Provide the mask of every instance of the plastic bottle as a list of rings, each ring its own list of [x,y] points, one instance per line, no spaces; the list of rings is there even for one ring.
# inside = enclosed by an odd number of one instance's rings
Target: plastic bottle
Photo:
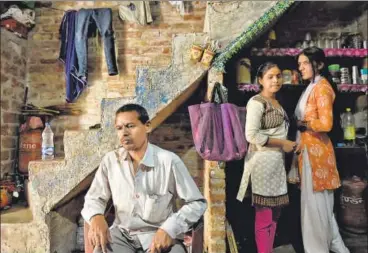
[[[353,146],[355,143],[355,128],[354,117],[352,113],[350,108],[346,108],[346,112],[344,115],[343,123],[344,133],[344,141],[347,146]]]
[[[49,160],[54,159],[54,141],[53,139],[54,135],[51,128],[49,123],[46,123],[46,126],[42,134],[42,160]]]

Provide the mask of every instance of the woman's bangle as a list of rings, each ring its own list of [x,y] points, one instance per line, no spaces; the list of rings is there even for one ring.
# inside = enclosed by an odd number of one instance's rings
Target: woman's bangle
[[[301,132],[303,132],[307,130],[307,121],[303,121],[302,120],[301,125],[300,125],[296,128]]]

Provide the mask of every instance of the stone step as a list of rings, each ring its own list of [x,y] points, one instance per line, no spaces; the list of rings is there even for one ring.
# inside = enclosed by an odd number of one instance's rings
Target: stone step
[[[174,35],[173,40],[173,57],[171,65],[166,68],[157,69],[145,67],[137,68],[137,81],[136,96],[132,97],[109,99],[103,99],[101,103],[101,129],[74,131],[64,131],[64,149],[65,157],[47,161],[33,161],[29,163],[29,178],[30,198],[33,222],[48,230],[52,227],[52,215],[57,208],[62,206],[80,193],[88,188],[93,179],[95,170],[97,169],[104,154],[117,147],[117,140],[114,125],[115,112],[121,106],[127,103],[138,103],[146,108],[152,121],[153,128],[155,128],[169,116],[195,92],[207,71],[200,63],[190,63],[190,49],[192,44],[204,42],[205,34],[190,34],[186,35]],[[50,245],[46,240],[43,245]]]
[[[154,129],[169,116],[194,93],[207,70],[199,63],[191,63],[190,58],[190,49],[193,44],[205,40],[205,34],[185,34],[173,36],[173,55],[172,64],[166,68],[157,69],[145,67],[137,68],[137,81],[136,96],[132,97],[109,99],[103,99],[101,106],[102,114],[100,129],[73,131],[66,131],[64,135],[64,148],[65,158],[51,161],[39,161],[31,162],[29,166],[31,186],[38,198],[38,205],[46,213],[50,212],[61,201],[66,201],[86,187],[83,181],[90,182],[89,176],[96,170],[104,154],[116,148],[118,144],[114,127],[115,112],[118,108],[127,103],[138,103],[146,108],[152,120],[152,125]],[[78,186],[81,182],[83,187]]]

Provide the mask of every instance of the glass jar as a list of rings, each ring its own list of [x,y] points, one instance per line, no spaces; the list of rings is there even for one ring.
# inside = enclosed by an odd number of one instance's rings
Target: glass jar
[[[332,80],[335,84],[339,84],[341,83],[340,74],[341,74],[340,71],[340,65],[338,64],[332,64],[328,66],[329,74],[330,72]]]
[[[283,83],[284,84],[291,84],[292,82],[292,71],[290,70],[286,69],[282,71]]]

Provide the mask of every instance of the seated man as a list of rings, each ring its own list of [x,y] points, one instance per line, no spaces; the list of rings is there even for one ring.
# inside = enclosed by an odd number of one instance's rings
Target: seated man
[[[149,118],[146,110],[138,104],[127,104],[117,110],[115,120],[115,126],[121,147],[108,153],[104,156],[89,190],[86,195],[82,216],[90,225],[88,239],[94,247],[94,253],[101,252],[127,253],[142,252],[161,253],[159,252],[184,253],[185,249],[179,239],[181,235],[189,230],[191,226],[199,220],[206,208],[206,201],[195,184],[185,165],[179,157],[173,153],[158,147],[148,142],[148,134],[151,130]],[[115,220],[110,230],[104,217],[106,205],[111,196],[115,209]],[[175,197],[182,199],[185,203],[181,209],[174,213]]]

